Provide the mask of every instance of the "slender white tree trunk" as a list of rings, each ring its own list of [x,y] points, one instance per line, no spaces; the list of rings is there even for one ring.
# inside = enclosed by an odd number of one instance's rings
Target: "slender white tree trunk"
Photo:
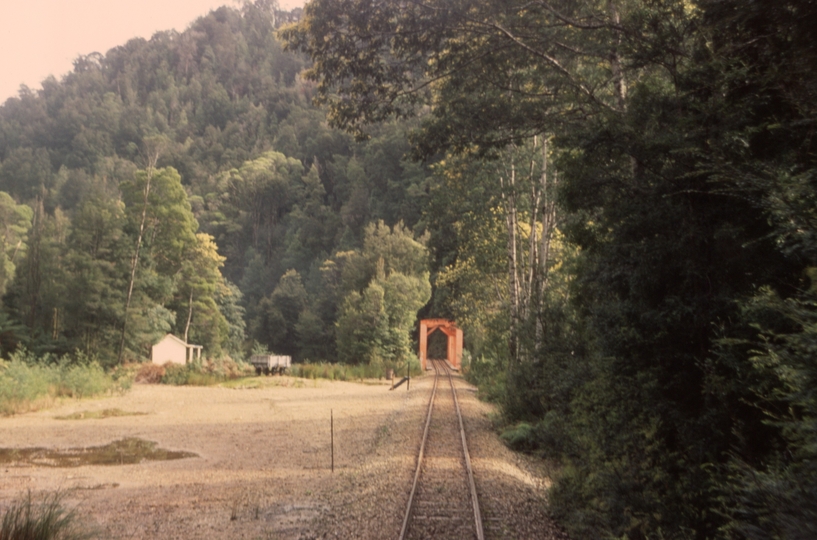
[[[143,238],[148,206],[152,175],[152,171],[149,171],[144,192],[144,200],[139,230],[133,256],[131,262],[131,271],[124,312],[118,359],[118,363],[122,363],[129,310],[132,297],[141,246]]]
[[[192,318],[193,304],[193,290],[191,286],[189,298],[188,309],[188,314],[185,329],[184,335],[184,339],[185,343],[188,343],[188,335],[191,322]]]
[[[510,318],[510,334],[509,343],[510,361],[513,362],[517,359],[519,351],[518,338],[518,329],[520,313],[520,301],[518,271],[517,240],[517,205],[515,187],[516,177],[515,168],[512,158],[510,172],[507,180],[499,178],[503,189],[502,194],[503,202],[505,207],[507,234],[508,279]]]
[[[155,167],[159,159],[164,141],[159,139],[145,141],[147,164],[147,175],[146,184],[144,190],[144,196],[143,205],[137,241],[131,263],[131,272],[124,311],[118,358],[118,363],[122,364],[129,311],[130,302],[131,303],[135,279],[147,216],[151,183]]]
[[[551,248],[551,243],[555,229],[556,221],[556,190],[558,178],[556,173],[550,174],[548,166],[548,139],[544,136],[542,148],[542,166],[540,180],[541,217],[541,233],[538,266],[539,270],[538,285],[538,311],[536,323],[536,349],[541,348],[544,334],[544,320],[541,312],[545,308],[548,284]]]
[[[621,35],[620,31],[616,30],[616,37],[613,48],[610,55],[611,68],[618,107],[620,111],[626,110],[627,84],[622,66],[621,57],[619,50],[621,43]],[[620,26],[621,18],[619,10],[615,0],[608,0],[608,12],[612,22],[616,27]]]

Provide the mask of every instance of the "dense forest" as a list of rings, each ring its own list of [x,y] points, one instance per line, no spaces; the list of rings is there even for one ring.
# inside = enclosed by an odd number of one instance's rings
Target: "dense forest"
[[[0,295],[0,344],[4,356],[24,348],[36,358],[81,357],[109,367],[146,358],[155,339],[168,331],[205,347],[206,354],[241,359],[255,349],[293,355],[296,360],[374,364],[409,360],[417,314],[454,318],[465,331],[469,377],[502,408],[507,443],[556,464],[550,510],[574,538],[684,539],[689,538],[805,539],[817,537],[817,66],[817,7],[814,0],[647,0],[425,1],[313,0],[302,10],[282,12],[261,0],[208,13],[182,33],[166,32],[76,59],[73,71],[0,105]]]
[[[813,0],[643,0],[425,1],[312,0],[298,24],[282,32],[290,48],[308,54],[314,63],[307,72],[332,123],[362,139],[377,137],[379,122],[412,119],[412,154],[434,164],[425,222],[431,237],[435,289],[432,310],[453,316],[465,326],[473,358],[471,375],[499,400],[512,427],[504,435],[510,444],[554,459],[561,467],[551,494],[551,510],[575,538],[817,538],[817,250],[817,108],[817,6]]]
[[[5,354],[21,345],[36,354],[58,356],[78,351],[107,365],[146,358],[157,339],[168,332],[205,347],[206,354],[243,359],[253,348],[293,355],[297,360],[402,361],[409,357],[409,332],[417,312],[431,297],[426,240],[420,233],[428,169],[403,158],[409,148],[402,124],[384,123],[366,145],[327,125],[324,112],[311,104],[315,85],[300,78],[306,58],[283,51],[274,29],[301,14],[274,10],[264,1],[237,10],[224,7],[199,19],[184,32],[158,32],[150,40],[134,39],[103,54],[94,53],[75,59],[74,70],[60,81],[49,77],[37,92],[24,88],[0,108],[0,201],[3,207],[2,346]]]

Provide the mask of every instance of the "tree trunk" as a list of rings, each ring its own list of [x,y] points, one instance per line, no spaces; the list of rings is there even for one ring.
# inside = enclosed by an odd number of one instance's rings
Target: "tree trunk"
[[[38,196],[35,204],[31,230],[27,261],[27,282],[25,290],[28,302],[28,311],[25,322],[31,330],[35,327],[39,310],[38,309],[41,304],[41,288],[42,278],[40,264],[40,255],[43,232],[43,220],[45,219],[42,199]]]
[[[133,257],[131,263],[131,271],[124,312],[118,359],[118,363],[122,364],[127,324],[129,307],[131,302],[135,280],[136,271],[138,266],[140,250],[142,242],[147,213],[149,195],[151,183],[151,175],[149,172],[145,189],[144,203],[137,240]]]
[[[147,176],[144,194],[144,199],[140,225],[133,257],[132,256],[131,272],[124,311],[121,336],[118,357],[118,363],[122,364],[129,308],[132,298],[136,272],[138,265],[140,252],[147,215],[152,178],[155,167],[162,149],[158,145],[147,148],[148,154],[147,158],[148,162]]]
[[[551,180],[548,169],[548,139],[544,136],[542,150],[542,170],[540,182],[541,214],[542,229],[540,242],[538,266],[539,270],[538,285],[538,311],[536,325],[536,345],[537,351],[542,345],[542,338],[544,334],[544,321],[542,315],[542,310],[545,304],[548,285],[548,279],[550,248],[555,227],[556,217],[555,188],[559,177],[554,173]]]
[[[518,334],[518,328],[520,312],[520,301],[518,271],[517,242],[517,205],[515,189],[515,167],[511,159],[511,168],[506,191],[506,183],[503,178],[499,178],[503,188],[502,195],[506,212],[506,222],[508,238],[508,278],[510,310],[510,333],[509,344],[510,362],[514,363],[517,359],[519,351]]]
[[[618,107],[621,112],[625,111],[626,107],[627,85],[622,66],[619,50],[621,43],[621,36],[620,31],[616,30],[617,35],[614,41],[614,46],[610,54],[610,58],[611,68]],[[608,11],[613,24],[617,27],[620,26],[621,19],[616,0],[608,0]]]
[[[192,317],[193,305],[193,290],[191,287],[189,298],[188,311],[188,315],[186,323],[184,335],[184,339],[185,343],[188,343],[188,334],[191,322]]]

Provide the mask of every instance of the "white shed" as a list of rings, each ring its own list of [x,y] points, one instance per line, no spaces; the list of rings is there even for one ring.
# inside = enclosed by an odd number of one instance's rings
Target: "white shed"
[[[201,357],[202,346],[189,344],[171,334],[168,334],[152,347],[151,354],[151,359],[154,364],[163,365],[168,362],[184,365],[188,362]]]

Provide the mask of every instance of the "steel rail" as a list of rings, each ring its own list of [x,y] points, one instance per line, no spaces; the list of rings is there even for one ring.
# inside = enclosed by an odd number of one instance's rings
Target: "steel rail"
[[[422,467],[426,443],[428,438],[429,429],[432,416],[432,411],[437,388],[438,376],[436,364],[433,364],[435,371],[434,383],[429,401],[423,435],[419,451],[415,473],[411,490],[399,538],[401,540],[405,540],[409,521],[412,514],[416,492]]]
[[[437,388],[440,372],[437,362],[432,362],[435,372],[434,382],[429,402],[423,436],[418,454],[417,464],[401,530],[399,540],[405,540],[408,531],[408,527],[414,508],[415,496],[422,468]],[[465,464],[468,480],[476,530],[477,540],[484,540],[484,533],[470,458],[466,440],[463,420],[457,397],[452,375],[449,369],[445,367],[444,371],[448,378],[452,393],[457,414]]]
[[[465,433],[463,420],[460,407],[458,401],[456,389],[454,385],[450,369],[446,366],[445,371],[448,376],[449,383],[451,387],[458,418],[460,428],[460,432],[470,490],[477,536],[477,540],[484,540],[484,534],[482,520],[477,495],[475,482]]]

